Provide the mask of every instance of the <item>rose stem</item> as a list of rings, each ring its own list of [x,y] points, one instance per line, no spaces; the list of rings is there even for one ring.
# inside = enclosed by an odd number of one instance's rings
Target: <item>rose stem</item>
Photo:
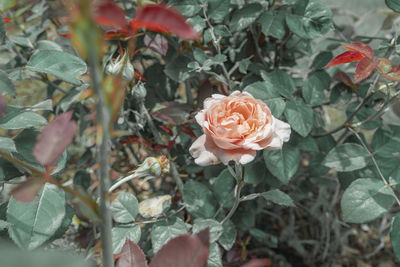
[[[237,184],[236,184],[234,193],[235,199],[234,205],[226,216],[221,222],[221,224],[223,224],[229,220],[234,214],[237,209],[240,202],[240,197],[241,191],[244,185],[243,172],[243,165],[242,167],[239,163],[235,163],[235,176]]]
[[[97,177],[100,181],[99,195],[100,199],[99,215],[102,220],[100,227],[100,231],[102,243],[102,247],[103,267],[110,267],[114,266],[114,261],[112,247],[112,236],[111,232],[112,226],[112,220],[110,208],[110,198],[108,192],[110,185],[110,176],[109,155],[110,131],[109,133],[110,119],[110,114],[106,106],[105,101],[104,93],[101,87],[101,77],[95,52],[95,50],[91,50],[89,53],[89,59],[88,61],[92,79],[92,86],[97,96],[96,109],[98,125],[101,125],[102,129],[101,133],[98,132],[101,136],[96,137],[101,139],[97,143],[97,160],[100,165],[97,173]]]

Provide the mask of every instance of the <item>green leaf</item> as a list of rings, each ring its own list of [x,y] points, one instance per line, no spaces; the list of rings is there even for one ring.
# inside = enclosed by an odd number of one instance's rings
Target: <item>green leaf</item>
[[[295,207],[295,205],[292,199],[286,194],[278,189],[275,189],[262,193],[261,194],[264,199],[272,202],[276,204],[284,206],[288,206]]]
[[[83,189],[87,190],[89,187],[91,183],[91,178],[90,173],[85,170],[78,170],[75,174],[73,179],[73,183],[74,185],[78,185],[83,187]]]
[[[322,36],[332,29],[332,19],[333,15],[330,9],[326,5],[321,2],[317,0],[298,0],[293,7],[294,14],[286,16],[286,22],[290,30],[294,33],[302,38],[307,39],[314,39]]]
[[[18,129],[22,129],[32,127],[42,126],[47,124],[47,120],[40,115],[33,112],[20,112],[20,110],[9,106],[7,109],[8,110],[6,115],[0,119],[0,128],[12,130]]]
[[[300,160],[300,154],[297,148],[286,145],[285,144],[281,150],[274,150],[272,151],[264,150],[264,160],[269,171],[276,177],[284,184],[288,184],[290,180],[296,172],[298,168]]]
[[[313,106],[320,105],[324,102],[325,98],[326,98],[324,90],[329,90],[330,81],[331,79],[329,75],[329,74],[322,70],[320,71],[313,72],[309,75],[308,75],[307,79],[304,84],[302,91],[303,97],[307,103]]]
[[[151,235],[151,239],[153,251],[155,253],[160,250],[160,248],[170,240],[180,235],[187,233],[187,229],[186,225],[182,219],[176,217],[168,218],[167,220],[155,223],[152,227]]]
[[[219,245],[216,243],[211,243],[210,246],[210,250],[208,259],[207,263],[207,267],[223,267],[222,262],[222,254]]]
[[[3,220],[0,220],[0,230],[3,230],[11,226],[11,225],[13,225],[8,222]]]
[[[320,53],[314,58],[314,59],[312,63],[312,67],[317,70],[320,69],[321,69],[329,63],[329,62],[333,57],[333,56],[332,52],[324,51]]]
[[[22,176],[23,174],[20,170],[15,167],[12,163],[3,158],[0,158],[0,181],[3,180],[9,180],[13,178]]]
[[[242,8],[238,10],[237,10],[233,13],[232,18],[229,24],[229,27],[232,32],[235,32],[240,31],[246,28],[252,24],[257,18],[261,13],[263,10],[263,6],[257,3],[250,3],[252,4],[247,4]]]
[[[234,200],[234,188],[236,184],[235,178],[231,175],[228,169],[224,169],[217,177],[212,185],[212,189],[214,193],[214,195],[219,204],[223,206],[225,208],[230,208],[233,206]]]
[[[13,7],[17,4],[17,0],[0,0],[0,11],[3,12]]]
[[[390,210],[395,200],[391,189],[380,180],[371,178],[360,178],[353,182],[344,192],[341,202],[341,207],[343,214],[343,221],[351,223],[366,223],[382,216]]]
[[[388,7],[396,12],[400,12],[400,0],[385,0],[385,2]]]
[[[334,168],[337,171],[352,171],[363,168],[368,165],[368,153],[361,145],[353,143],[346,143],[336,147],[331,150],[323,161],[323,165],[324,165],[330,168]]]
[[[223,230],[222,234],[218,240],[218,243],[227,251],[229,251],[232,247],[234,244],[236,240],[236,236],[237,232],[234,224],[229,220],[223,224]]]
[[[284,100],[280,97],[278,92],[276,88],[268,81],[262,82],[256,82],[249,85],[244,88],[244,90],[252,95],[257,99],[263,100],[267,105],[270,109],[273,116],[279,118],[282,114],[285,108],[286,104]]]
[[[392,246],[392,247],[397,258],[400,259],[400,214],[397,214],[392,220],[390,232],[390,239]],[[400,8],[400,2],[399,4],[399,10]]]
[[[111,205],[111,209],[113,216],[113,217],[116,222],[123,223],[133,222],[137,216],[139,211],[138,202],[138,201],[134,195],[128,192],[123,191],[118,194],[117,198],[112,201]]]
[[[170,4],[176,9],[184,16],[187,17],[191,17],[197,14],[202,8],[200,4],[198,4],[196,0],[174,0],[169,3]]]
[[[84,61],[78,57],[68,53],[60,51],[54,50],[37,50],[32,56],[27,64],[28,69],[39,72],[53,75],[65,81],[73,84],[80,85],[81,83],[78,79],[82,74],[86,73],[87,67]]]
[[[312,129],[314,121],[313,116],[313,110],[309,107],[300,99],[291,100],[286,103],[286,108],[284,112],[288,122],[293,130],[301,135],[301,136],[305,137],[309,134]]]
[[[251,228],[249,232],[257,241],[268,246],[269,247],[273,248],[277,248],[278,242],[278,240],[276,236],[270,234],[258,229],[254,228]]]
[[[139,243],[141,236],[141,229],[139,225],[131,225],[127,224],[129,225],[120,225],[112,228],[112,240],[113,254],[118,254],[121,252],[122,248],[126,241],[126,239],[128,239],[135,243]]]
[[[194,75],[187,66],[191,61],[191,59],[185,56],[180,55],[174,59],[165,66],[164,72],[168,77],[177,82],[182,82]]]
[[[285,21],[285,13],[281,12],[272,12],[269,11],[265,12],[259,17],[258,22],[261,24],[262,28],[262,32],[263,32],[265,36],[271,36],[278,39],[282,39],[284,36],[286,32]]]
[[[245,165],[244,180],[246,183],[251,184],[257,184],[261,183],[267,179],[268,173],[268,172],[264,163],[265,162],[260,161],[256,161]]]
[[[14,142],[13,139],[5,137],[0,137],[0,150],[7,152],[17,152],[16,147]]]
[[[65,193],[56,186],[51,184],[46,183],[39,194],[34,201],[27,203],[19,202],[12,198],[9,200],[7,211],[7,221],[13,225],[8,230],[11,239],[20,247],[29,249],[29,250],[37,248],[53,236],[62,224],[66,212],[65,203]]]
[[[278,69],[275,69],[275,70],[271,72],[264,75],[263,74],[263,79],[271,84],[276,92],[277,92],[281,95],[287,98],[292,98],[292,95],[296,88],[295,84],[293,80],[290,75],[283,71]]]
[[[219,222],[212,219],[195,219],[193,227],[193,233],[198,233],[207,228],[209,228],[210,234],[210,243],[216,242],[221,236],[223,231],[223,227]]]
[[[184,186],[183,193],[183,199],[188,208],[186,208],[193,216],[203,218],[209,218],[213,217],[216,211],[214,198],[212,193],[210,189],[205,185],[201,183],[197,182],[193,180],[189,180]]]
[[[230,0],[208,0],[209,4],[208,11],[209,9],[208,16],[208,17],[214,20],[214,21],[218,21],[222,20],[229,14]]]
[[[16,96],[16,91],[15,87],[12,82],[9,78],[7,74],[2,70],[0,70],[0,92],[2,92],[6,94],[8,94],[14,97]]]
[[[40,50],[50,50],[63,51],[62,47],[58,44],[52,41],[48,40],[41,40],[37,42],[37,49]]]
[[[57,252],[53,249],[49,249],[46,251],[32,251],[34,252],[19,249],[14,246],[12,246],[6,242],[2,242],[0,245],[0,250],[1,266],[8,267],[26,266],[33,267],[55,267],[53,266],[62,267],[87,267],[92,266],[89,262],[83,259],[82,255],[76,254],[75,252],[67,250],[68,251],[61,251]]]

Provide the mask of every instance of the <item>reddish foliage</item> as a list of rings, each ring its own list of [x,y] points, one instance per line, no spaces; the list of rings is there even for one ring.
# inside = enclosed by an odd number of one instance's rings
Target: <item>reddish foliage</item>
[[[173,135],[173,134],[172,130],[168,127],[164,125],[162,125],[158,126],[166,133],[171,136]]]
[[[5,114],[7,107],[7,103],[5,98],[1,95],[0,96],[0,118]]]
[[[109,39],[124,39],[133,37],[139,28],[144,28],[151,31],[155,31],[165,33],[174,34],[185,39],[199,39],[200,37],[186,21],[186,20],[183,16],[173,9],[163,4],[149,5],[137,8],[135,18],[129,21],[125,18],[125,13],[119,6],[114,3],[108,1],[97,6],[95,17],[96,22],[104,26],[113,27],[106,31],[105,37]]]
[[[186,20],[183,16],[173,9],[163,4],[157,5],[148,5],[144,7],[139,7],[136,11],[135,18],[130,21],[130,25],[133,30],[137,30],[141,28],[145,28],[148,30],[171,34],[174,34],[185,39],[199,39],[200,35],[196,33],[190,25],[186,23]]]
[[[190,136],[191,138],[195,139],[197,138],[190,126],[186,125],[181,128],[182,129],[182,133],[183,132]]]
[[[344,46],[342,46],[346,49],[357,52],[361,54],[365,57],[369,57],[367,58],[372,59],[374,58],[374,53],[372,48],[368,45],[361,42],[353,42],[348,45]]]
[[[34,149],[33,154],[36,160],[40,163],[45,166],[51,166],[61,155],[70,142],[73,140],[77,127],[76,121],[71,120],[72,115],[72,111],[69,111],[58,116],[46,126],[43,128],[42,133],[38,135]]]
[[[272,265],[270,260],[266,258],[261,259],[255,258],[245,264],[240,267],[271,267],[274,265]]]
[[[157,34],[154,36],[152,36],[152,37],[147,34],[144,38],[144,44],[149,48],[155,51],[164,56],[166,56],[168,48],[168,40],[163,36],[159,34]]]
[[[379,62],[379,60],[372,61],[372,60],[367,57],[362,58],[360,61],[357,65],[354,75],[354,79],[355,83],[358,83],[363,80],[370,76],[370,75],[372,72],[377,66]]]
[[[197,234],[192,234],[194,235],[187,234],[179,236],[171,240],[160,249],[154,257],[151,262],[150,267],[185,267],[189,266],[194,267],[203,267],[207,266],[207,261],[209,253],[209,230],[208,228]]]
[[[20,184],[12,190],[11,195],[17,200],[21,202],[30,202],[34,200],[37,194],[42,187],[43,185],[43,180],[41,179],[35,178],[31,178],[26,181]]]
[[[146,257],[141,248],[136,244],[127,238],[126,241],[121,251],[118,262],[117,261],[116,267],[148,267]]]
[[[95,15],[95,21],[102,25],[113,27],[126,30],[129,30],[129,26],[128,22],[125,17],[125,12],[119,6],[112,2],[107,2],[97,6],[97,7]]]
[[[364,55],[359,53],[360,52],[349,51],[347,51],[337,56],[330,61],[325,67],[325,68],[337,65],[353,62],[356,62],[364,58]]]
[[[135,71],[134,75],[136,79],[141,81],[146,82],[146,80],[139,72]]]
[[[336,73],[333,78],[334,79],[339,81],[350,87],[354,88],[358,88],[359,86],[358,84],[354,84],[349,76],[345,73],[341,71],[340,71]]]
[[[3,23],[6,23],[11,22],[11,18],[5,17],[3,19]]]

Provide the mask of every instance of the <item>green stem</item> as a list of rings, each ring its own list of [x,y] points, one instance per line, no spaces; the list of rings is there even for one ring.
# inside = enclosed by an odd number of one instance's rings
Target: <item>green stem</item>
[[[241,202],[241,191],[244,186],[243,168],[240,164],[236,163],[235,164],[235,176],[237,183],[235,187],[234,195],[235,197],[234,205],[226,216],[221,222],[221,224],[223,224],[229,220],[234,214],[238,207],[240,202]]]
[[[99,215],[102,220],[100,227],[100,232],[102,243],[102,247],[103,267],[114,267],[114,262],[112,246],[112,236],[111,232],[112,226],[112,220],[110,206],[110,198],[108,192],[110,185],[110,177],[109,154],[110,134],[109,130],[110,120],[110,113],[106,106],[104,93],[101,87],[101,77],[95,52],[92,50],[89,55],[89,66],[91,73],[93,88],[97,96],[96,107],[98,125],[101,125],[102,129],[100,138],[101,140],[97,144],[97,160],[100,165],[97,174],[98,179],[100,179],[99,198],[100,198]]]
[[[379,167],[373,154],[369,149],[362,138],[361,137],[355,129],[351,127],[347,128],[354,134],[364,148],[368,153],[378,173],[384,184],[392,190],[393,194],[394,197],[398,205],[400,206],[400,200],[398,196],[397,197],[397,192],[394,190],[392,186],[387,180],[384,176]]]

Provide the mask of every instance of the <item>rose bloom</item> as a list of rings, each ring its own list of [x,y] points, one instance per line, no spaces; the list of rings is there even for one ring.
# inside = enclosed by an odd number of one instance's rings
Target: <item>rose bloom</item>
[[[199,112],[195,117],[198,124],[202,126],[204,134],[197,139],[188,150],[195,159],[195,163],[202,166],[217,164],[221,162],[226,165],[232,160],[241,164],[245,164],[251,162],[255,158],[257,150],[276,150],[282,148],[284,142],[288,142],[291,131],[290,125],[272,116],[269,108],[263,101],[255,99],[251,94],[244,92],[234,91],[230,96],[226,96],[218,94],[214,94],[209,98],[204,101],[204,109]]]

